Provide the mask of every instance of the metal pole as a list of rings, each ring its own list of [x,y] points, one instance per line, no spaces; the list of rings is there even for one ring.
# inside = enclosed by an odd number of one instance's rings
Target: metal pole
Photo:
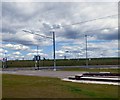
[[[39,65],[38,61],[39,63],[38,56],[38,44],[37,47],[37,55],[36,56],[37,60],[36,58],[37,64],[37,68],[39,71]]]
[[[88,62],[87,51],[87,35],[85,35],[86,43],[86,68],[88,66]]]
[[[38,54],[38,44],[37,46],[37,56]]]
[[[55,32],[53,32],[53,50],[54,54],[53,52],[54,62],[54,71],[56,71],[56,64],[55,51]]]
[[[5,68],[7,68],[7,60],[6,51],[5,54]]]

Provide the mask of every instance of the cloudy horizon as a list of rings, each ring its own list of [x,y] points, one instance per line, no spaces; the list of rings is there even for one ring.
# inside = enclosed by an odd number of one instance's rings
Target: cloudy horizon
[[[56,37],[56,58],[59,59],[64,58],[65,55],[68,58],[85,58],[85,50],[86,48],[85,35],[87,35],[88,58],[110,57],[118,57],[118,3],[116,2],[44,2],[2,2],[2,20],[1,18],[2,24],[2,47],[0,50],[1,54],[0,56],[1,58],[7,55],[8,59],[32,59],[35,54],[36,56],[37,50],[37,45],[39,48],[39,52],[38,50],[39,56],[40,54],[43,59],[43,57],[51,59],[53,58],[53,43],[52,39],[46,37],[52,37],[52,33],[53,29],[54,29]],[[38,34],[44,36],[44,37],[39,36],[33,34]]]

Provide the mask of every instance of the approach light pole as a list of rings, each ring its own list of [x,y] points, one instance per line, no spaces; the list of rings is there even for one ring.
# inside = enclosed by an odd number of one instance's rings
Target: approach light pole
[[[54,69],[52,70],[56,71],[56,61],[55,48],[55,32],[53,30],[53,52],[54,64]]]
[[[37,46],[37,56],[38,54],[38,44]]]
[[[69,53],[69,51],[65,51],[66,57],[67,60],[67,53]]]
[[[88,66],[88,62],[87,51],[87,35],[85,35],[86,47],[86,68]]]
[[[4,65],[3,63],[3,68],[7,68],[7,56],[6,55],[7,53],[5,51],[4,55],[5,55],[3,59]]]
[[[36,56],[37,60],[36,58],[37,63],[37,67],[39,71],[39,59],[38,48],[38,44],[37,46],[37,55]]]
[[[52,31],[53,35],[53,37],[46,36],[38,34],[36,34],[33,32],[25,30],[23,30],[21,31],[27,32],[31,34],[37,35],[42,37],[47,38],[53,39],[53,52],[54,64],[54,71],[56,71],[56,62],[55,49],[55,33],[56,32]]]

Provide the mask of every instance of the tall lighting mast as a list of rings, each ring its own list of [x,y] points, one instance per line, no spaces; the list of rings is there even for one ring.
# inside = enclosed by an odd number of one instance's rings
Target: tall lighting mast
[[[53,30],[52,34],[53,32],[53,52],[54,64],[54,69],[52,70],[56,71],[56,61],[55,48],[55,32]]]
[[[87,49],[87,35],[85,35],[86,47],[86,68],[88,65],[88,60]]]

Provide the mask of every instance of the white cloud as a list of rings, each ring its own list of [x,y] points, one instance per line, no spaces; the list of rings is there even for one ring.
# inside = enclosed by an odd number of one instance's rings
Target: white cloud
[[[8,51],[2,48],[0,48],[0,53],[7,53]]]
[[[33,53],[37,53],[38,52],[39,53],[43,51],[39,49],[40,50],[35,49],[31,49],[33,50],[29,50]]]
[[[108,29],[104,29],[103,31],[102,29],[102,33],[109,34],[110,31]]]
[[[25,56],[28,58],[32,58],[31,59],[37,54],[35,53],[29,53]],[[44,58],[48,57],[48,55],[44,53],[40,52],[42,53],[38,53],[38,55],[42,56],[40,57],[46,57]]]
[[[94,0],[73,0],[75,1],[71,0],[49,0],[51,1],[47,0],[42,1],[44,0],[4,0],[4,2],[113,2],[113,0],[100,0],[102,1]],[[114,0],[114,2],[119,2],[119,0]]]
[[[36,55],[36,53],[28,53],[27,56],[32,56]]]
[[[9,49],[7,48],[14,50],[19,50],[24,51],[25,50],[29,50],[29,47],[27,46],[25,46],[21,44],[12,44],[8,43],[10,44],[5,44],[4,47],[5,48]]]
[[[112,40],[114,41],[102,41],[104,42],[99,41],[99,43],[97,42],[88,42],[87,47],[88,57],[92,58],[97,57],[97,58],[102,56],[103,57],[109,57],[107,56],[111,57],[115,57],[118,56],[118,43],[117,39],[116,41]],[[85,43],[81,44],[71,45],[61,46],[57,52],[56,50],[56,53],[58,57],[61,56],[66,56],[64,55],[71,57],[69,58],[81,57],[79,58],[84,58],[86,57],[85,52],[86,54],[86,47]],[[111,48],[112,46],[112,50]],[[69,52],[66,52],[67,51]]]
[[[17,51],[18,52],[14,52],[13,55],[21,55],[21,53]]]
[[[56,2],[46,3],[41,2],[37,3],[33,2],[24,2],[22,3],[18,2],[14,2],[8,3],[10,2],[4,2],[2,6],[2,15],[3,19],[2,23],[2,27],[3,39],[2,37],[3,42],[13,42],[16,44],[14,45],[9,43],[5,45],[5,49],[6,48],[13,50],[29,51],[28,57],[29,56],[33,56],[36,51],[36,50],[31,49],[30,45],[31,46],[36,46],[38,45],[42,47],[52,46],[52,39],[43,38],[38,36],[23,32],[22,29],[27,29],[31,31],[38,31],[36,30],[40,31],[35,33],[41,34],[47,36],[52,36],[51,32],[50,34],[51,27],[56,27],[61,29],[59,29],[55,30],[56,40],[56,45],[60,45],[62,47],[56,48],[56,52],[59,56],[63,56],[65,51],[68,50],[74,52],[78,52],[82,58],[85,54],[84,49],[85,51],[85,40],[84,35],[87,34],[93,36],[88,38],[89,41],[94,41],[101,40],[108,41],[109,39],[109,43],[107,42],[102,42],[90,43],[88,44],[89,52],[92,54],[96,54],[94,55],[99,56],[99,52],[106,50],[113,53],[108,54],[110,53],[105,52],[104,55],[107,54],[110,56],[115,54],[113,48],[118,48],[117,44],[118,35],[117,37],[118,31],[117,33],[118,21],[118,16],[110,17],[103,19],[91,21],[83,24],[81,24],[70,26],[66,26],[66,27],[63,25],[67,25],[80,22],[103,17],[111,15],[118,14],[118,3],[112,2],[111,4],[110,2],[106,3],[102,2],[96,3],[97,2],[85,3],[87,2],[81,3],[65,2],[60,3]],[[40,52],[42,56],[49,56],[45,53],[42,54],[43,49],[38,52]],[[90,31],[93,30],[92,32],[88,32],[86,31]],[[94,52],[93,53],[94,50],[99,50]],[[97,29],[101,29],[102,30],[97,30]]]

